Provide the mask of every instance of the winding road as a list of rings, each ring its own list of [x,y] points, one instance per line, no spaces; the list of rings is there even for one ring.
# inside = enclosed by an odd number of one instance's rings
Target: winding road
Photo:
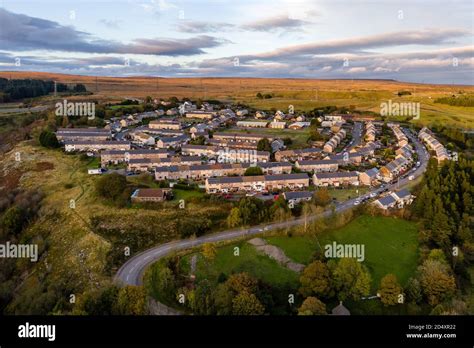
[[[234,229],[207,235],[193,239],[175,241],[159,245],[145,251],[139,253],[130,258],[117,272],[114,279],[119,285],[142,285],[144,272],[148,266],[171,253],[199,246],[205,243],[211,243],[230,240],[257,235],[272,230],[291,227],[304,224],[305,218],[299,218],[282,222],[264,224],[247,228]],[[342,212],[352,208],[355,201],[368,196],[372,193],[378,194],[387,189],[392,190],[401,189],[407,186],[409,182],[408,175],[412,175],[416,178],[422,175],[426,169],[429,155],[425,148],[413,134],[407,129],[403,129],[404,132],[414,145],[420,165],[416,170],[410,170],[409,174],[403,178],[399,178],[397,183],[383,187],[375,188],[363,196],[348,200],[336,205],[335,212]],[[316,219],[328,216],[333,212],[329,210],[320,214],[306,218],[306,223]]]

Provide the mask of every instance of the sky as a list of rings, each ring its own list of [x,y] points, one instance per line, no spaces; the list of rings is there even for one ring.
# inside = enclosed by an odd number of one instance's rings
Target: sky
[[[391,79],[410,82],[474,85],[474,1],[409,0],[405,1],[377,0],[260,0],[182,0],[0,0],[0,71],[38,71],[99,76],[228,77],[253,77],[375,79]]]

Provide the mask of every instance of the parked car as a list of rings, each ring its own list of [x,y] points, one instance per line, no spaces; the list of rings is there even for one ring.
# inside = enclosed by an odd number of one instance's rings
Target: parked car
[[[360,204],[361,202],[358,200],[357,199],[354,203],[354,206],[356,206]]]
[[[411,181],[412,180],[414,180],[414,176],[412,175],[411,175],[407,178]]]

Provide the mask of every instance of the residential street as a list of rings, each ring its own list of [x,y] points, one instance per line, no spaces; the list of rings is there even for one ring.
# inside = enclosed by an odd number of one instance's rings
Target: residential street
[[[166,256],[173,252],[191,248],[207,243],[211,243],[231,240],[243,237],[257,235],[267,231],[282,228],[286,228],[304,224],[305,220],[304,217],[279,223],[269,223],[249,228],[234,229],[204,236],[194,239],[190,239],[175,241],[159,245],[135,255],[132,257],[120,268],[115,276],[115,281],[124,285],[141,285],[144,272],[149,265]],[[408,129],[403,129],[404,132],[414,145],[416,151],[421,165],[414,171],[410,173],[416,178],[422,175],[426,168],[429,156],[424,147],[414,135]],[[388,185],[383,188],[376,188],[365,194],[366,197],[371,193],[380,194],[384,189],[394,190],[401,189],[407,186],[409,182],[408,176],[404,178],[400,178],[398,182],[392,185]],[[357,197],[346,201],[337,205],[335,211],[340,212],[350,209],[354,206],[354,202],[360,198]],[[309,221],[330,215],[332,211],[327,211],[321,214],[309,217]]]

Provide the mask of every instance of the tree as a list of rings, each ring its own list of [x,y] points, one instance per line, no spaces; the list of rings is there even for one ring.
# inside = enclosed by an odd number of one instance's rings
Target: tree
[[[195,145],[204,145],[206,142],[206,138],[204,136],[200,135],[194,139],[193,138],[190,142],[190,144]]]
[[[73,91],[77,93],[80,93],[87,92],[87,90],[84,84],[77,84],[73,87]]]
[[[436,260],[426,259],[418,269],[421,287],[430,305],[434,306],[452,297],[456,290],[455,279],[449,272],[448,266]]]
[[[142,315],[146,314],[147,310],[147,301],[146,290],[141,286],[125,286],[119,290],[117,302],[117,312],[122,315]]]
[[[255,166],[251,166],[247,168],[244,174],[244,176],[252,176],[263,175],[263,171],[262,168]]]
[[[397,280],[396,276],[393,274],[388,274],[381,279],[379,292],[381,301],[385,306],[394,305],[398,304],[399,297],[402,293],[402,289]]]
[[[164,266],[162,267],[153,267],[151,276],[150,283],[153,288],[153,290],[157,293],[163,294],[165,296],[171,296],[175,293],[176,285],[176,281],[173,271],[168,267]]]
[[[271,149],[272,151],[271,145],[268,139],[266,138],[264,138],[260,140],[259,141],[257,144],[257,150],[260,151],[266,151],[271,152]]]
[[[327,206],[330,202],[331,204],[331,197],[327,188],[322,188],[318,190],[317,190],[315,194],[314,195],[314,200],[316,205],[323,206]]]
[[[304,301],[301,306],[298,310],[298,315],[326,315],[327,313],[326,309],[326,305],[317,298],[315,297],[307,297]]]
[[[304,296],[310,296],[315,295],[320,296],[324,296],[328,295],[330,288],[330,274],[326,264],[320,261],[315,261],[311,263],[304,269],[300,278],[301,288],[300,286],[299,292]]]
[[[113,285],[100,289],[102,290],[96,291],[86,292],[83,297],[78,303],[78,309],[74,310],[73,314],[79,313],[89,315],[112,315],[116,314],[114,311],[114,307],[117,301],[119,290],[118,286]]]
[[[407,296],[407,300],[416,303],[420,302],[422,299],[422,292],[420,283],[418,279],[416,278],[410,278],[407,283],[405,291]]]
[[[233,207],[235,208],[232,208],[227,218],[227,224],[230,228],[238,226],[242,224],[242,221],[240,217],[240,212],[238,207]]]
[[[211,315],[214,310],[214,298],[212,292],[212,288],[210,283],[206,278],[198,284],[192,294],[192,296],[188,296],[189,300],[190,298],[189,305],[192,310],[194,314],[201,315]]]
[[[211,220],[203,216],[194,216],[192,217],[180,216],[180,218],[177,222],[177,228],[182,238],[187,238],[193,236],[200,236],[204,234],[209,231],[212,223]]]
[[[226,283],[230,290],[235,293],[246,292],[251,293],[255,293],[258,288],[258,281],[245,272],[241,272],[243,273],[234,274],[230,276]]]
[[[242,291],[232,300],[232,313],[235,315],[262,315],[265,310],[264,306],[263,306],[255,295],[246,291]]]
[[[214,292],[214,302],[215,310],[217,315],[230,315],[232,312],[232,302],[234,295],[226,283],[222,283],[217,286]]]
[[[46,130],[40,133],[39,137],[39,141],[41,145],[41,146],[49,148],[58,148],[60,145],[56,136],[54,133]]]
[[[439,247],[444,248],[448,248],[450,245],[450,237],[452,233],[451,228],[449,223],[449,219],[444,208],[440,197],[436,197],[434,209],[435,213],[431,223],[432,239]]]
[[[216,248],[215,248],[214,244],[210,243],[204,243],[203,246],[202,253],[205,258],[209,261],[213,261],[215,258],[217,254]]]
[[[102,197],[114,200],[121,196],[127,187],[127,181],[125,177],[116,173],[111,173],[113,174],[108,174],[100,177],[96,184],[95,188],[97,193]]]
[[[266,210],[264,204],[261,200],[254,197],[244,197],[239,201],[238,205],[239,213],[242,224],[247,225],[252,223],[253,224],[258,223],[264,220],[267,216],[267,208]]]
[[[351,297],[354,300],[359,300],[360,297],[368,295],[370,290],[371,278],[369,273],[365,267],[354,258],[343,258],[338,262],[333,271],[333,277],[335,288],[338,293],[338,297],[340,300],[344,300]]]

